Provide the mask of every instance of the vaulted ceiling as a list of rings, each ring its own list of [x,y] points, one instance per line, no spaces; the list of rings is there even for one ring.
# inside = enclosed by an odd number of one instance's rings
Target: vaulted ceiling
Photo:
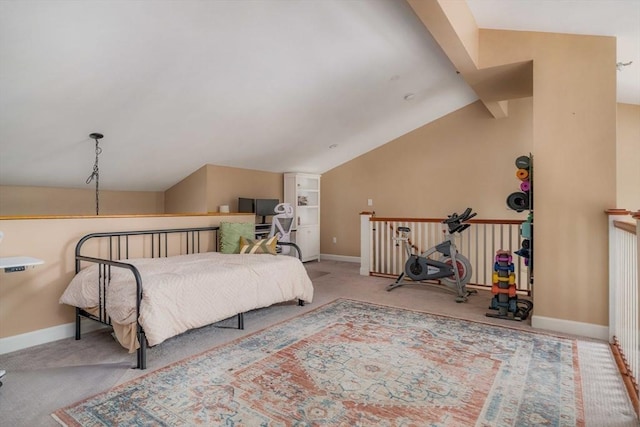
[[[133,1],[5,0],[0,3],[0,185],[84,187],[95,161],[95,144],[88,134],[102,132],[99,161],[100,183],[102,189],[163,191],[206,163],[277,172],[300,171],[321,173],[477,100],[476,96],[406,1],[389,0],[245,1]],[[470,0],[466,1],[479,27],[618,36],[618,62],[633,62],[618,73],[618,102],[640,104],[640,0],[568,0],[564,1]]]

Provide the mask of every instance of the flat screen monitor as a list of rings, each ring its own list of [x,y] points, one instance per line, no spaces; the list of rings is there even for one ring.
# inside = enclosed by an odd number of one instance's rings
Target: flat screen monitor
[[[275,207],[280,203],[278,199],[255,199],[255,214],[258,216],[262,216],[262,223],[265,223],[265,216],[275,215]]]
[[[239,198],[238,201],[238,212],[243,213],[255,213],[255,199],[247,198]]]

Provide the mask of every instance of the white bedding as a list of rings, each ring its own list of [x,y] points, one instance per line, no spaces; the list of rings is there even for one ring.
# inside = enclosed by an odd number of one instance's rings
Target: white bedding
[[[215,252],[161,258],[122,260],[137,267],[142,277],[143,295],[139,322],[144,329],[149,345],[156,345],[171,337],[191,329],[204,326],[250,310],[269,306],[276,303],[298,299],[311,303],[313,297],[313,286],[302,263],[295,257],[266,254],[223,254]],[[110,284],[107,293],[107,312],[115,324],[135,324],[136,308],[136,288],[133,274],[127,269],[112,267]],[[98,306],[97,265],[93,265],[80,271],[73,279],[60,299],[60,303],[82,308],[93,308]]]

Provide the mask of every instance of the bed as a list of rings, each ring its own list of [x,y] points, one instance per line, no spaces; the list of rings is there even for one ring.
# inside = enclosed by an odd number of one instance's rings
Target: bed
[[[194,228],[98,233],[86,235],[77,243],[75,252],[76,274],[60,298],[60,302],[76,307],[76,340],[81,338],[81,319],[87,318],[112,326],[119,342],[131,352],[137,352],[137,368],[146,369],[146,349],[188,330],[204,326],[237,316],[238,328],[244,329],[244,312],[296,299],[299,305],[313,300],[313,286],[302,263],[299,249],[294,243],[282,242],[278,244],[295,248],[298,256],[263,254],[226,254],[217,252],[219,227]]]

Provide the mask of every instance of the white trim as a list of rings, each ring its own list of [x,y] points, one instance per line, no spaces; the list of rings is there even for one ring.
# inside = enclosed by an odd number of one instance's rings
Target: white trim
[[[321,254],[320,257],[321,260],[336,261],[348,262],[355,263],[360,263],[360,257],[350,256],[339,255],[329,254]]]
[[[60,325],[0,339],[0,354],[8,353],[46,343],[68,338],[75,336],[75,322],[71,323]],[[81,325],[82,329],[82,333],[85,333],[108,327],[95,321],[90,321],[84,322],[84,318]]]
[[[368,276],[370,274],[371,254],[371,240],[370,221],[372,214],[360,213],[360,240],[361,238],[360,247],[360,275]]]
[[[531,321],[532,327],[542,329],[570,334],[602,340],[608,342],[609,338],[609,328],[606,326],[555,318],[533,315]]]

